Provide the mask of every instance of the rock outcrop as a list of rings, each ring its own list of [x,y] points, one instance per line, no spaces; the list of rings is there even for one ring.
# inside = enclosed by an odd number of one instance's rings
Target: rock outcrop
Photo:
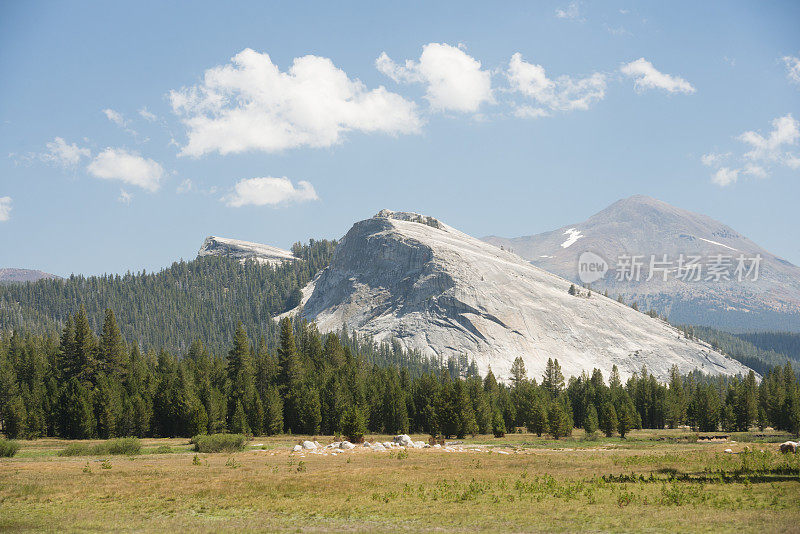
[[[320,331],[336,331],[344,327],[380,340],[397,339],[404,347],[442,358],[464,354],[474,359],[484,374],[490,366],[498,376],[507,377],[515,357],[522,356],[530,377],[540,377],[549,358],[557,358],[567,376],[599,368],[607,378],[615,363],[624,379],[644,365],[662,381],[673,364],[683,373],[698,369],[707,373],[735,374],[748,372],[748,368],[699,342],[684,338],[676,328],[598,294],[574,296],[567,293],[571,282],[536,267],[516,255],[463,233],[429,216],[384,210],[372,218],[356,223],[338,245],[331,263],[304,292],[307,296],[300,313],[317,324]]]
[[[291,252],[267,245],[227,238],[213,236],[209,236],[205,240],[198,253],[198,256],[224,256],[238,259],[243,262],[249,259],[265,264],[276,265],[286,262],[296,261],[297,259]]]

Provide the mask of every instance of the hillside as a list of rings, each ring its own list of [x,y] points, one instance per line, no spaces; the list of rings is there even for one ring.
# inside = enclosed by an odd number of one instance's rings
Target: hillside
[[[519,257],[463,233],[429,216],[384,210],[372,218],[356,223],[340,243],[330,264],[304,292],[307,298],[301,313],[306,319],[315,321],[322,332],[346,328],[379,339],[395,338],[405,347],[444,358],[466,354],[475,359],[482,373],[490,367],[498,376],[507,377],[514,359],[521,355],[531,375],[541,374],[549,357],[558,358],[566,375],[576,375],[597,367],[607,375],[616,364],[623,376],[630,376],[644,365],[661,380],[666,378],[673,364],[684,374],[696,369],[715,374],[747,373],[747,367],[712,350],[709,345],[684,338],[677,329],[601,295],[569,295],[570,282],[533,266]]]

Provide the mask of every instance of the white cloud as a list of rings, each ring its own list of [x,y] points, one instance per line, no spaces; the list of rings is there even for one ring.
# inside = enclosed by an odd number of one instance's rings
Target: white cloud
[[[80,163],[82,158],[91,156],[91,151],[87,148],[82,148],[75,144],[67,144],[63,138],[59,137],[55,137],[53,141],[46,144],[47,152],[43,153],[39,155],[40,159],[45,162],[66,168],[75,166]]]
[[[396,82],[409,83],[421,83],[426,85],[426,97],[432,109],[440,111],[476,112],[483,103],[490,103],[494,101],[491,85],[491,73],[481,69],[481,63],[457,47],[441,43],[430,43],[425,45],[418,61],[406,60],[403,66],[396,64],[384,51],[376,60],[376,66],[378,70]]]
[[[350,78],[329,59],[312,55],[296,58],[287,72],[281,72],[268,56],[247,48],[233,57],[230,64],[214,67],[205,72],[201,84],[171,91],[169,95],[173,111],[181,116],[188,133],[188,141],[180,154],[197,157],[216,151],[223,155],[254,150],[273,152],[302,146],[328,147],[340,142],[344,133],[351,131],[397,134],[418,132],[422,124],[415,104],[381,87],[370,90],[359,80]]]
[[[123,204],[128,205],[130,205],[131,201],[132,201],[133,195],[123,189],[120,189],[120,196],[118,197],[118,201]]]
[[[800,84],[800,57],[786,56],[782,58],[786,66],[787,72],[787,76],[791,82]]]
[[[121,127],[126,127],[126,121],[121,113],[109,108],[107,108],[102,111],[110,121]]]
[[[702,156],[701,160],[704,165],[718,168],[712,178],[712,182],[721,186],[725,186],[735,182],[740,174],[760,179],[764,179],[768,177],[773,166],[781,165],[794,170],[800,169],[800,157],[790,150],[800,141],[800,122],[794,119],[791,114],[771,120],[772,129],[766,136],[754,131],[747,131],[735,138],[748,146],[748,151],[733,157],[731,153],[721,154],[708,153]],[[734,159],[738,166],[720,167],[727,159]]]
[[[128,184],[137,186],[152,192],[158,190],[164,171],[160,164],[151,159],[146,159],[138,154],[129,152],[125,149],[107,148],[88,165],[87,169],[90,174],[98,178],[112,180],[119,180]]]
[[[142,107],[138,112],[141,117],[150,122],[155,122],[158,118],[155,114],[151,112],[145,107]]]
[[[261,177],[249,179],[243,179],[236,183],[233,193],[221,199],[230,207],[241,207],[247,205],[263,206],[268,205],[273,206],[284,204],[318,200],[318,196],[312,185],[306,181],[299,181],[296,188],[289,179],[285,177],[278,178],[272,177]]]
[[[591,104],[604,98],[606,86],[606,80],[604,75],[600,73],[594,73],[587,77],[578,79],[574,79],[568,76],[561,76],[554,80],[547,77],[545,70],[541,65],[525,62],[520,53],[515,53],[510,59],[507,76],[512,90],[532,99],[540,106],[556,111],[587,110]],[[541,116],[546,114],[546,110],[541,108],[532,108],[523,106],[515,111],[516,116]]]
[[[580,20],[580,6],[578,2],[571,2],[564,8],[555,9],[555,13],[557,18],[573,20]]]
[[[5,197],[0,197],[0,222],[4,222],[9,220],[11,216],[12,204],[12,198],[8,196],[3,196]]]
[[[720,165],[724,161],[732,155],[731,151],[726,153],[710,153],[704,154],[701,158],[702,163],[706,166],[713,167]]]
[[[719,186],[724,187],[736,182],[738,178],[739,170],[726,167],[722,167],[716,171],[712,177],[712,182]]]
[[[670,93],[674,93],[678,92],[683,93],[690,94],[695,92],[695,88],[686,80],[678,76],[674,76],[660,72],[648,61],[643,58],[641,58],[621,66],[620,71],[628,77],[634,78],[635,82],[635,89],[640,92],[652,88],[662,89]]]
[[[781,162],[791,155],[785,150],[789,146],[795,145],[800,135],[800,124],[790,114],[772,120],[773,129],[766,138],[755,131],[746,131],[737,138],[750,146],[751,150],[744,155],[747,159],[755,161],[764,160],[764,161]]]

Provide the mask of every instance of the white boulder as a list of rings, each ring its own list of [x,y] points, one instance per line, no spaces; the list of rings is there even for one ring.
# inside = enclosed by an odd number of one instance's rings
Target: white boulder
[[[393,441],[394,443],[400,446],[407,446],[412,445],[413,447],[413,443],[409,435],[404,434],[394,436]]]
[[[313,450],[317,449],[317,445],[313,442],[307,440],[302,443],[302,448],[306,450]]]
[[[302,446],[298,444],[293,447],[293,452],[300,452],[303,450]]]
[[[798,443],[793,441],[788,441],[780,444],[780,451],[783,453],[797,453]]]
[[[342,441],[339,447],[342,449],[347,450],[354,449],[355,445],[348,441]]]

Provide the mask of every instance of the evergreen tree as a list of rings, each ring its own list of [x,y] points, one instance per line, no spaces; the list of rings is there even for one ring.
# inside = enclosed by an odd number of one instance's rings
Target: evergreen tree
[[[542,379],[542,385],[551,395],[555,399],[564,387],[564,377],[557,359],[548,358],[545,373]]]
[[[612,403],[607,401],[602,408],[599,417],[599,427],[607,437],[611,437],[618,428],[618,419],[616,411]]]
[[[583,421],[583,427],[586,435],[589,436],[593,435],[598,430],[599,426],[599,420],[598,416],[597,411],[593,404],[589,404],[586,410],[586,414]]]

